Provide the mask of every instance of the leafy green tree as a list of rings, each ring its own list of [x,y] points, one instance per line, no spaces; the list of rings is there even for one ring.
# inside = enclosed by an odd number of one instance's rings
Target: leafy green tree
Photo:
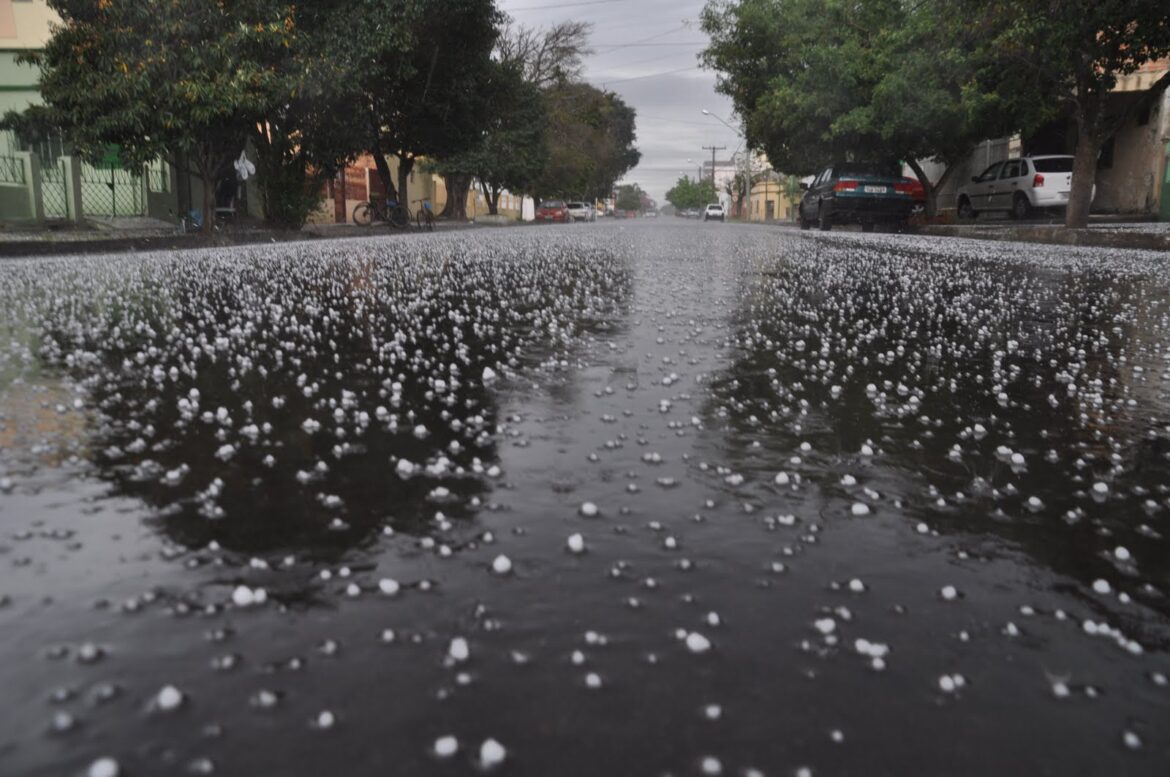
[[[1070,109],[1078,130],[1066,225],[1073,227],[1086,227],[1099,152],[1104,144],[1135,115],[1146,109],[1170,84],[1170,72],[1162,76],[1140,97],[1115,108],[1108,99],[1120,76],[1136,72],[1142,65],[1170,56],[1170,4],[1162,0],[991,0],[963,0],[960,13],[972,20],[972,27],[986,31],[983,37],[984,77],[997,80],[1004,91],[1038,88],[1053,98],[1055,106]]]
[[[984,29],[966,26],[945,0],[921,0],[912,4],[897,0],[743,0],[709,3],[703,11],[703,27],[711,36],[711,44],[703,55],[706,64],[720,72],[717,89],[730,96],[737,111],[744,119],[750,145],[763,147],[775,168],[806,175],[840,159],[903,160],[912,167],[927,192],[929,213],[935,213],[937,191],[979,140],[1011,132],[1040,119],[1041,112],[1029,107],[1045,104],[1035,85],[1005,93],[994,80],[979,79]],[[918,161],[931,158],[945,165],[940,180],[932,182]]]
[[[479,141],[490,108],[486,86],[491,71],[490,58],[502,18],[491,0],[369,0],[349,5],[345,13],[335,15],[328,31],[328,51],[344,63],[347,80],[333,87],[344,94],[349,107],[348,118],[362,131],[361,149],[373,155],[377,171],[388,192],[396,192],[400,201],[408,201],[407,183],[417,158],[443,159],[474,147]],[[397,186],[392,179],[385,155],[394,154],[399,161]]]
[[[709,179],[694,180],[686,176],[682,176],[666,194],[666,198],[676,209],[685,210],[699,208],[716,200],[715,188]]]
[[[40,66],[40,91],[45,102],[24,121],[61,129],[81,155],[95,160],[116,143],[123,165],[135,169],[160,156],[180,155],[189,160],[205,183],[203,195],[204,229],[213,227],[214,184],[242,149],[250,129],[266,117],[273,88],[281,76],[269,66],[274,51],[287,45],[294,31],[291,6],[259,0],[223,0],[215,4],[196,0],[141,0],[137,2],[109,2],[105,0],[47,0],[61,20],[42,52],[26,55],[23,60]]]
[[[616,209],[630,211],[639,211],[642,207],[642,199],[643,193],[639,185],[635,184],[622,185],[618,189],[615,204]]]
[[[599,198],[609,196],[615,182],[636,165],[641,156],[634,144],[636,139],[635,111],[615,95],[583,83],[564,82],[545,90],[549,116],[548,142],[549,158],[543,174],[533,188],[542,197],[583,198]]]
[[[492,76],[487,87],[491,95],[492,109],[480,143],[470,150],[447,158],[437,163],[434,167],[449,180],[463,176],[478,179],[492,215],[497,214],[501,193],[506,189],[514,193],[528,193],[543,170],[548,157],[545,135],[547,119],[543,95],[537,86],[524,80],[518,67],[493,62],[491,66]]]

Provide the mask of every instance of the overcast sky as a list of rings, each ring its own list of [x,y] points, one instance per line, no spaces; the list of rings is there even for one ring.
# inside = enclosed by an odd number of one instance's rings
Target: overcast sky
[[[623,180],[637,183],[662,205],[665,193],[682,173],[694,176],[701,161],[712,157],[702,146],[726,146],[717,156],[726,160],[742,141],[737,134],[714,119],[700,113],[705,108],[736,126],[729,99],[715,92],[715,74],[699,67],[697,56],[708,40],[697,23],[705,0],[496,0],[499,7],[520,23],[535,28],[570,19],[592,23],[591,45],[595,53],[585,60],[585,79],[594,85],[614,92],[637,111],[637,145],[642,153],[641,163]]]

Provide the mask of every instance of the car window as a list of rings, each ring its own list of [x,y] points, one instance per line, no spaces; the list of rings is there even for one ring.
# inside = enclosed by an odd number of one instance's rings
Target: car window
[[[1000,179],[1008,179],[1020,177],[1024,173],[1022,160],[1009,160],[1003,164]]]
[[[998,162],[987,168],[983,173],[978,176],[977,181],[982,182],[993,180],[997,175],[1003,164],[1002,162]]]
[[[859,176],[901,178],[901,172],[895,165],[880,163],[859,163],[855,162],[841,165],[838,170],[838,177],[854,177]]]
[[[1040,173],[1071,173],[1073,169],[1073,157],[1069,156],[1063,156],[1061,157],[1052,157],[1032,160],[1036,171]]]

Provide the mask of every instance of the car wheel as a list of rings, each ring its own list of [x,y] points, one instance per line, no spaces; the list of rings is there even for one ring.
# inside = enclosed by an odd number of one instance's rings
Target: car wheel
[[[958,216],[963,219],[975,220],[978,214],[972,206],[971,202],[965,197],[960,200],[958,207]]]
[[[811,221],[807,219],[801,214],[799,217],[799,224],[801,230],[809,230],[811,227]]]
[[[818,227],[820,231],[830,231],[832,227],[832,223],[831,214],[827,212],[825,207],[822,204],[818,209]]]
[[[1028,218],[1031,211],[1031,207],[1027,198],[1023,193],[1017,192],[1013,200],[1012,214],[1013,218],[1020,220]]]

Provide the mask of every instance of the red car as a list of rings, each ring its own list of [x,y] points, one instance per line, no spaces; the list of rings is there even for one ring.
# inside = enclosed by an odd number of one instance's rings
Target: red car
[[[917,178],[903,177],[902,181],[906,189],[913,199],[915,204],[912,213],[919,213],[925,210],[925,206],[926,196],[924,186]],[[899,187],[899,191],[904,190]]]
[[[535,213],[535,217],[536,221],[568,223],[573,221],[565,201],[557,200],[547,200],[541,202]]]

